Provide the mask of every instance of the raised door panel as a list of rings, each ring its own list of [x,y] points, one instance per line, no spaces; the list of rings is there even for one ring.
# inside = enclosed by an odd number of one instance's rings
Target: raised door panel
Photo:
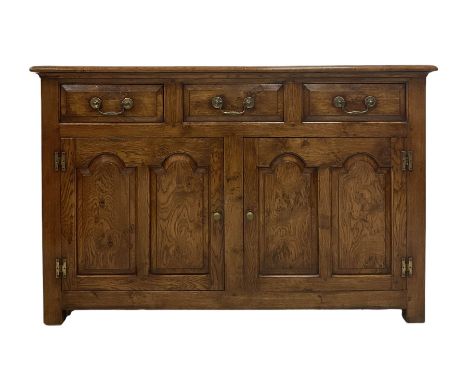
[[[317,172],[315,168],[306,168],[304,162],[295,155],[285,154],[274,159],[270,167],[259,168],[259,203],[258,218],[260,223],[259,242],[259,251],[260,275],[314,275],[318,273],[317,219]]]
[[[244,219],[245,278],[249,289],[271,291],[346,290],[382,290],[401,289],[405,286],[400,274],[399,265],[402,257],[406,256],[405,217],[406,180],[400,164],[400,152],[403,148],[403,140],[380,138],[347,139],[340,138],[246,138],[245,143],[244,171],[245,213],[253,212],[253,219]]]
[[[135,211],[136,199],[135,168],[127,168],[116,156],[103,154],[95,158],[88,167],[79,169],[77,173],[77,226],[78,232],[77,239],[77,273],[81,275],[90,274],[135,274]]]
[[[333,169],[332,182],[333,195],[332,199],[333,255],[333,274],[391,274],[391,188],[390,168],[381,168],[371,156],[360,154],[349,158],[342,168]]]
[[[151,272],[157,274],[177,273],[178,272],[200,274],[207,273],[209,253],[209,228],[207,224],[210,219],[208,212],[209,200],[209,174],[207,168],[199,167],[193,159],[187,154],[174,154],[166,159],[161,167],[151,169],[150,179],[151,189]]]
[[[216,220],[212,218],[213,211],[223,213],[223,139],[211,138],[201,139],[195,138],[154,139],[62,139],[62,149],[67,155],[67,169],[62,174],[62,256],[68,260],[69,268],[68,276],[64,281],[65,289],[72,290],[219,290],[224,288],[224,234],[223,219]]]

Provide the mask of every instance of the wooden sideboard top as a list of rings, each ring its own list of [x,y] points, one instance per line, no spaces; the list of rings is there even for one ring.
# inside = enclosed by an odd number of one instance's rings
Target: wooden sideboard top
[[[437,66],[427,65],[368,65],[364,66],[34,66],[30,68],[31,71],[42,74],[53,73],[131,73],[139,72],[144,73],[235,73],[239,72],[248,73],[325,73],[334,74],[353,73],[394,72],[415,72],[424,75],[430,72],[438,70]]]

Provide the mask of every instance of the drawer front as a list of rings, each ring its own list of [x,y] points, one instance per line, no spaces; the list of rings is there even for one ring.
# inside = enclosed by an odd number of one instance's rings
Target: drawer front
[[[99,84],[95,85],[85,84],[63,84],[61,88],[61,122],[162,122],[164,117],[163,110],[163,85],[153,85]]]
[[[405,84],[394,83],[390,84],[372,83],[365,84],[361,83],[312,83],[308,84],[304,84],[303,95],[303,121],[406,121],[406,88]]]
[[[223,122],[228,121],[283,121],[283,88],[282,84],[218,84],[202,85],[188,84],[184,86],[184,121],[202,122],[217,121]]]

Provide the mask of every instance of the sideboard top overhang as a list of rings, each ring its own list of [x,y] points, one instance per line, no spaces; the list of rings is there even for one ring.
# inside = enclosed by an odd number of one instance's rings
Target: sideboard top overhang
[[[271,74],[284,74],[299,75],[304,74],[351,75],[357,75],[373,73],[378,74],[383,74],[388,73],[405,75],[406,74],[425,76],[430,72],[438,70],[437,66],[427,65],[367,65],[365,66],[254,66],[34,66],[29,69],[43,76],[53,76],[71,74],[137,74],[185,74],[198,73],[196,74],[209,73],[217,74],[228,73]]]

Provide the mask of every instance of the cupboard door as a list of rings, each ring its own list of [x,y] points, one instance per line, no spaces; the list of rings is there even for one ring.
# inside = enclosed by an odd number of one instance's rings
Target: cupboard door
[[[62,139],[62,150],[67,156],[67,169],[62,174],[62,256],[67,259],[69,270],[64,282],[67,290],[219,290],[224,288],[223,207],[223,139],[165,139]]]
[[[245,275],[249,289],[271,291],[344,290],[382,290],[401,289],[405,287],[400,271],[401,258],[406,257],[406,184],[405,173],[401,170],[400,153],[403,148],[403,140],[383,138],[246,138],[244,142],[245,148],[244,167],[244,211],[245,215],[244,229]]]

